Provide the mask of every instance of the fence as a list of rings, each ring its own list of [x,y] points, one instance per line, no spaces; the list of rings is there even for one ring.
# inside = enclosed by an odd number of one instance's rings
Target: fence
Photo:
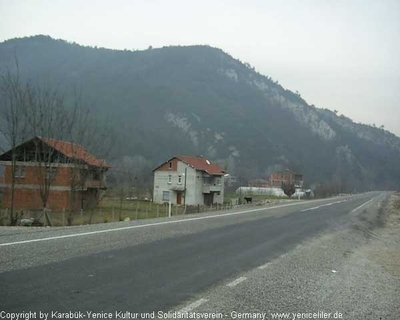
[[[121,221],[160,218],[169,216],[169,208],[168,203],[160,204],[155,204],[149,201],[133,201],[127,202],[125,201],[121,203],[107,203],[92,210],[80,210],[73,213],[72,225],[77,225],[103,223],[116,222]],[[223,210],[227,210],[232,208],[233,204],[215,204],[210,206],[202,205],[185,206],[179,205],[171,205],[171,216],[176,216],[188,214],[202,213]],[[42,226],[49,224],[41,214],[44,210],[20,210],[16,212],[18,220],[18,224],[21,225],[21,221],[32,219],[34,225]],[[47,210],[52,226],[67,226],[69,211],[65,209],[60,212],[54,212]],[[5,225],[9,223],[8,218],[8,210],[7,208],[0,211],[0,225]]]

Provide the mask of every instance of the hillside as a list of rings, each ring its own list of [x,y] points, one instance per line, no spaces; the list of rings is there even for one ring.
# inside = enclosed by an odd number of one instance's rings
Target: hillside
[[[97,114],[115,124],[115,129],[119,138],[113,156],[116,162],[124,156],[139,156],[149,169],[175,154],[199,154],[221,163],[229,171],[245,180],[264,177],[273,170],[288,168],[304,173],[307,183],[334,181],[340,182],[344,191],[384,188],[394,189],[400,187],[400,138],[385,130],[355,123],[350,119],[330,111],[310,106],[297,94],[285,89],[275,81],[256,72],[252,67],[233,58],[221,50],[207,46],[171,47],[141,51],[125,51],[86,47],[45,36],[8,40],[0,44],[0,70],[13,64],[13,56],[16,51],[22,75],[34,81],[70,89],[81,88],[86,101],[92,105]],[[151,170],[142,175],[151,177]]]

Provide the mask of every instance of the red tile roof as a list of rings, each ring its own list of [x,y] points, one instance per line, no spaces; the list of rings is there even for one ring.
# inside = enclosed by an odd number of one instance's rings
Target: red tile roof
[[[82,161],[91,166],[101,167],[105,167],[110,168],[111,166],[103,160],[97,158],[88,152],[86,150],[83,146],[69,142],[48,138],[36,137],[51,147],[63,154],[67,157]]]
[[[167,161],[168,162],[175,158],[191,166],[197,170],[203,171],[211,175],[223,175],[226,173],[225,172],[222,168],[206,159],[202,157],[184,156],[176,156]],[[160,166],[156,168],[152,171],[156,171]]]

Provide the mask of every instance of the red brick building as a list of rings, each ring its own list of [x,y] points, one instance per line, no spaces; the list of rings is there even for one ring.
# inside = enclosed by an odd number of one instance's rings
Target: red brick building
[[[283,184],[293,184],[296,186],[295,187],[299,188],[303,187],[303,175],[287,169],[282,171],[277,172],[270,174],[269,178],[268,178],[270,186],[272,187],[276,187],[280,188]]]
[[[44,189],[47,193],[47,208],[54,211],[68,210],[72,203],[73,209],[85,208],[98,198],[100,191],[106,189],[105,173],[110,167],[105,161],[97,158],[89,153],[80,145],[58,140],[36,137],[18,146],[15,150],[16,161],[14,198],[14,206],[15,210],[28,209],[43,209],[43,199]],[[8,209],[11,205],[12,163],[12,154],[11,150],[0,156],[1,176],[0,181],[3,197],[2,202],[4,207]]]
[[[266,188],[270,187],[270,182],[268,180],[260,179],[254,179],[256,180],[252,180],[247,183],[248,187]]]

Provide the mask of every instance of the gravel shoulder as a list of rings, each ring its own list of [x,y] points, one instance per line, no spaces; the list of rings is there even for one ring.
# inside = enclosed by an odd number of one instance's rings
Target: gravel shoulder
[[[333,318],[335,314],[343,319],[400,319],[400,193],[394,193],[388,198],[376,201],[350,214],[353,221],[346,226],[329,230],[318,237],[304,242],[295,249],[272,261],[266,261],[266,265],[237,276],[246,280],[234,286],[228,286],[234,279],[219,285],[197,297],[192,298],[194,302],[201,298],[203,303],[192,311],[201,313],[220,313],[227,319],[239,319],[238,314],[245,316],[251,314],[261,316],[265,312],[265,319],[273,319],[273,313],[290,313],[289,319],[294,319],[293,313],[302,313],[304,318],[311,313],[323,312]],[[186,306],[182,305],[173,310],[178,311]]]

